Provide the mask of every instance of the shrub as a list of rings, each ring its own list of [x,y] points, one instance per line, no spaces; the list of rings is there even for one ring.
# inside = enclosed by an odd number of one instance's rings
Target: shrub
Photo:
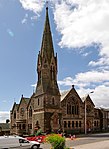
[[[46,142],[50,143],[53,149],[65,149],[65,138],[61,136],[60,136],[57,134],[50,134],[52,135],[48,135],[46,138]]]

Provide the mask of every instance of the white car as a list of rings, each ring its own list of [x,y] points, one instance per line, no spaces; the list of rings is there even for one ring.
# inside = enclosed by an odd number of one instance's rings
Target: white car
[[[40,145],[40,143],[35,141],[29,141],[22,137],[18,136],[1,136],[0,139],[0,149],[39,149]]]

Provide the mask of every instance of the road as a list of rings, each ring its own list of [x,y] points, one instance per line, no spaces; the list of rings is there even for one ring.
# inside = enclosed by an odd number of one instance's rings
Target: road
[[[84,136],[76,136],[78,137],[73,140],[67,138],[66,141],[66,147],[70,147],[72,149],[93,149],[91,148],[96,149],[109,149],[109,133],[105,133],[101,134],[91,134],[86,136],[82,135]],[[41,144],[41,148],[44,149],[50,149],[50,144],[43,143],[45,144]]]

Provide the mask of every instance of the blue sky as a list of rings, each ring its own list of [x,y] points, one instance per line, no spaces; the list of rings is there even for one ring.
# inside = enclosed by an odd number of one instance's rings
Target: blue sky
[[[58,81],[59,87],[61,91],[65,90],[70,89],[72,84],[74,84],[77,91],[81,97],[82,97],[89,93],[90,93],[93,89],[94,93],[90,95],[93,101],[97,107],[102,107],[109,108],[109,44],[109,12],[108,10],[109,2],[104,0],[88,0],[84,0],[84,2],[80,0],[49,0],[49,13],[50,23],[52,32],[55,54],[57,51],[58,57]],[[0,70],[0,122],[4,122],[7,117],[9,117],[9,113],[15,100],[18,104],[22,94],[26,97],[30,97],[32,94],[34,89],[34,85],[37,81],[37,73],[36,71],[37,55],[40,49],[45,18],[45,0],[0,0]]]

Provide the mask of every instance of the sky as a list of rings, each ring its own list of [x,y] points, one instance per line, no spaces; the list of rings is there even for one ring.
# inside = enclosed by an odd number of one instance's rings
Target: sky
[[[109,108],[109,9],[109,0],[83,0],[85,1],[77,0],[48,0],[49,13],[50,23],[52,34],[55,53],[57,52],[58,58],[58,84],[61,91],[71,89],[72,85],[74,84],[77,91],[81,98],[89,94],[96,107]],[[19,103],[22,93],[24,97],[30,97],[35,89],[34,85],[37,83],[37,73],[36,68],[37,60],[37,56],[41,46],[42,36],[44,26],[46,1],[44,0],[0,0],[0,123],[5,122],[8,117],[9,119],[9,113],[12,108],[14,102]],[[94,94],[90,94],[93,90]]]

